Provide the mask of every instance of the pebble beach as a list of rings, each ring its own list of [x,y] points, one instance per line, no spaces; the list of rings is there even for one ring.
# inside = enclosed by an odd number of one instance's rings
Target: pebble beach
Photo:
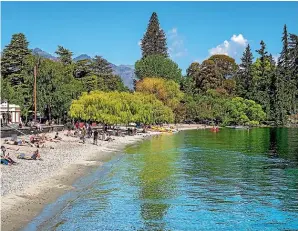
[[[4,144],[11,158],[18,163],[15,165],[1,165],[1,226],[2,230],[18,230],[29,222],[33,218],[38,215],[47,204],[56,200],[58,196],[68,191],[73,189],[73,182],[88,172],[93,167],[99,166],[111,158],[112,154],[123,149],[126,145],[135,143],[151,136],[162,134],[154,130],[144,134],[140,133],[136,135],[123,137],[117,136],[113,136],[113,141],[106,141],[98,140],[98,144],[94,146],[92,138],[87,139],[84,145],[79,138],[75,137],[66,136],[66,131],[58,133],[62,140],[58,142],[54,142],[46,141],[45,147],[39,148],[42,160],[29,160],[17,159],[17,155],[21,153],[31,154],[38,148],[27,146],[20,146]],[[206,127],[195,125],[181,125],[178,130],[198,129],[202,129]],[[45,134],[53,139],[55,132]],[[2,146],[5,139],[1,139]],[[16,151],[9,148],[20,149]],[[22,137],[17,138],[22,139]]]
[[[18,163],[15,165],[1,165],[1,223],[2,230],[17,230],[33,218],[32,216],[37,215],[41,208],[62,193],[68,190],[72,189],[72,182],[88,171],[89,166],[99,166],[114,153],[119,151],[127,145],[144,139],[150,136],[159,134],[159,132],[149,132],[145,134],[138,134],[134,136],[117,137],[113,137],[114,140],[109,142],[98,140],[98,144],[94,146],[92,138],[86,140],[85,145],[76,137],[65,136],[66,132],[60,132],[59,135],[63,139],[59,142],[46,142],[45,147],[39,149],[42,160],[29,160],[17,159],[17,155],[21,153],[31,154],[38,148],[27,146],[20,146],[4,144],[4,139],[1,140],[1,145],[5,146],[12,159]],[[55,135],[55,131],[46,135],[53,138]],[[25,214],[22,213],[22,207],[29,211]],[[9,148],[20,149],[16,151]],[[16,219],[16,215],[21,216]],[[23,220],[22,216],[25,216]],[[22,139],[22,137],[17,138]]]

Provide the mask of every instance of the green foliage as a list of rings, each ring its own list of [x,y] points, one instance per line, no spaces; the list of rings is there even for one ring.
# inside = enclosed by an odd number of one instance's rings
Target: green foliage
[[[250,48],[250,45],[248,44],[245,50],[241,59],[241,64],[236,76],[237,90],[237,94],[240,96],[248,99],[252,97],[254,91],[253,78],[253,55]]]
[[[211,60],[215,63],[216,67],[217,70],[222,79],[232,78],[234,75],[237,69],[237,64],[236,64],[234,59],[226,55],[220,54],[215,54],[217,55],[213,55],[208,59]]]
[[[113,71],[111,65],[107,60],[100,56],[95,56],[95,57],[92,61],[91,66],[91,70],[93,74],[98,75],[111,75]]]
[[[153,12],[148,25],[147,30],[141,42],[142,56],[144,58],[148,56],[155,55],[160,55],[166,57],[168,56],[166,38],[164,31],[160,28],[159,22],[157,14]]]
[[[174,62],[170,59],[160,55],[152,55],[141,59],[136,62],[135,67],[135,73],[138,79],[141,80],[147,77],[153,77],[157,76],[168,80],[173,80],[178,83],[180,83],[182,76],[182,71],[175,62]]]
[[[60,61],[61,62],[65,65],[71,64],[72,62],[72,57],[73,53],[69,50],[65,48],[62,46],[58,46],[57,51],[55,52],[58,56]]]
[[[163,102],[163,103],[174,111],[176,110],[179,105],[181,100],[183,97],[183,93],[180,91],[179,86],[177,83],[171,80],[167,80],[160,78],[145,78],[137,83],[136,86],[136,91],[139,92],[146,94],[151,94],[156,96],[156,98]]]
[[[88,76],[91,72],[91,67],[92,61],[87,59],[83,60],[80,60],[75,63],[74,72],[74,74],[73,72],[75,78],[82,78]]]
[[[266,115],[262,109],[261,105],[257,104],[253,101],[244,99],[240,97],[225,97],[221,94],[214,90],[211,90],[204,94],[195,95],[194,97],[188,96],[185,97],[186,106],[186,118],[189,120],[207,120],[220,122],[224,125],[239,124],[258,124],[265,119]]]
[[[71,117],[111,124],[127,124],[131,122],[153,123],[168,122],[173,122],[174,116],[170,108],[166,106],[153,95],[138,93],[116,92],[118,91],[111,92],[93,91],[88,94],[84,92],[79,99],[72,102],[69,113]]]
[[[235,90],[235,81],[231,79],[234,75],[237,68],[237,66],[234,59],[228,56],[224,55],[213,55],[208,59],[204,61],[201,65],[196,62],[192,63],[187,70],[187,76],[192,80],[195,85],[193,92],[197,92],[202,93],[206,92],[210,89],[216,89],[218,88],[225,89],[226,93],[233,94]]]
[[[10,44],[5,47],[1,58],[1,75],[3,79],[8,78],[12,85],[16,85],[21,84],[24,82],[23,76],[20,75],[21,71],[24,66],[26,57],[30,54],[30,50],[28,48],[29,43],[26,38],[24,34],[20,33],[16,34],[13,34],[12,37]]]

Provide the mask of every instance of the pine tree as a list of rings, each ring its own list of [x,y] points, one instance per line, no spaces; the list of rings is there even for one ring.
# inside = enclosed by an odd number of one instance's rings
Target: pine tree
[[[92,61],[91,68],[92,72],[97,75],[111,75],[113,71],[111,65],[107,60],[100,56],[95,56],[95,57]]]
[[[284,93],[283,95],[284,105],[286,109],[287,113],[289,113],[289,114],[293,112],[293,107],[294,107],[293,103],[295,95],[294,90],[294,84],[291,77],[290,66],[290,53],[288,41],[288,34],[286,25],[285,25],[283,30],[283,34],[282,38],[283,46],[278,62],[278,68],[281,81],[284,81]]]
[[[267,119],[271,119],[271,109],[270,96],[271,76],[272,78],[270,71],[267,67],[271,64],[269,60],[269,56],[267,51],[266,50],[266,45],[263,40],[260,43],[261,47],[260,49],[255,51],[260,55],[259,62],[260,60],[260,65],[258,68],[258,74],[257,79],[258,79],[256,87],[257,94],[254,95],[252,99],[262,105],[263,109],[267,115]]]
[[[65,48],[62,46],[58,46],[58,48],[56,52],[55,53],[59,56],[59,60],[65,65],[68,65],[72,63],[72,57],[73,53],[69,50]]]
[[[7,78],[9,75],[11,83],[14,85],[20,84],[23,81],[21,76],[20,76],[26,57],[30,54],[30,50],[28,48],[29,43],[26,38],[24,34],[20,33],[16,34],[13,34],[12,37],[10,44],[5,47],[1,61],[1,73],[3,78]]]
[[[290,64],[291,80],[293,84],[293,92],[295,92],[293,99],[293,113],[297,113],[298,103],[298,36],[294,34],[290,34],[289,39],[289,44],[290,60]]]
[[[243,53],[239,70],[236,77],[237,86],[237,91],[239,95],[240,96],[244,98],[249,99],[252,97],[254,91],[253,86],[253,59],[253,55],[250,48],[250,47],[249,43],[248,45]]]
[[[151,55],[162,55],[166,57],[168,56],[166,38],[164,31],[160,28],[159,22],[157,14],[153,12],[148,25],[147,30],[143,38],[141,43],[142,55],[143,58],[148,56]]]

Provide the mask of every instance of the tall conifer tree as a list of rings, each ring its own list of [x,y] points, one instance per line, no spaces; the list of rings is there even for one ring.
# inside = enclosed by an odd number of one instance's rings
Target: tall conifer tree
[[[148,25],[147,30],[141,42],[142,56],[143,58],[152,55],[162,55],[166,57],[168,56],[166,38],[164,31],[160,28],[159,22],[157,14],[153,12]]]
[[[242,97],[249,99],[250,99],[253,94],[254,91],[253,86],[253,70],[252,66],[253,62],[253,55],[250,48],[250,47],[249,43],[248,45],[243,53],[239,70],[236,78],[238,94]]]

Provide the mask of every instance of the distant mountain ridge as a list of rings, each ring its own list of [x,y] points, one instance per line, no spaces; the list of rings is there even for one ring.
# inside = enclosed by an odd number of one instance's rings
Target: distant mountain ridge
[[[48,59],[55,60],[55,61],[59,59],[58,58],[44,51],[39,48],[34,48],[32,51],[33,54],[36,55],[43,57]]]
[[[111,66],[113,70],[113,73],[120,76],[122,78],[124,85],[128,87],[129,89],[133,89],[133,79],[135,78],[134,67],[133,65],[116,65],[111,63]],[[32,51],[33,54],[36,55],[49,59],[56,61],[58,60],[58,58],[44,51],[39,48],[34,48]],[[75,62],[86,59],[92,59],[89,55],[85,54],[82,54],[78,56],[72,59]]]

